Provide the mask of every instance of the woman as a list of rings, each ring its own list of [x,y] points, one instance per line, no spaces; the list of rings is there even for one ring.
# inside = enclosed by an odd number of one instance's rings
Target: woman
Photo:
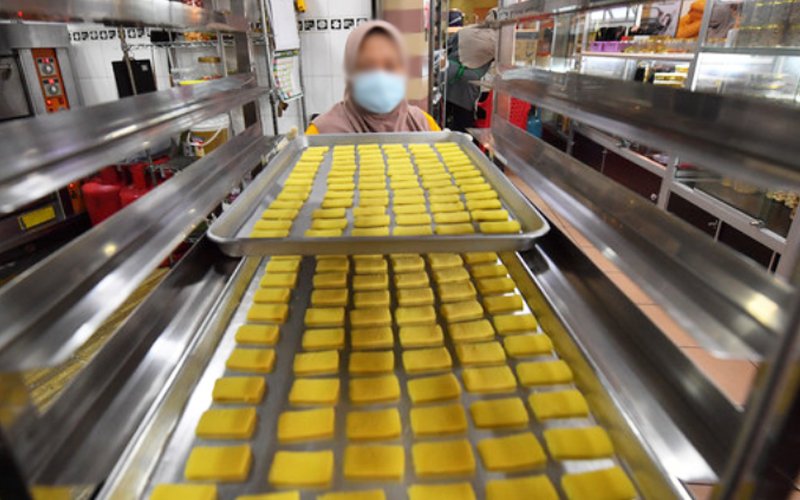
[[[406,99],[406,89],[408,60],[402,36],[394,26],[384,21],[372,21],[362,24],[350,34],[346,43],[344,66],[347,79],[344,99],[327,112],[316,118],[307,130],[307,134],[394,132],[439,131],[439,127],[432,117],[417,107],[409,104]]]

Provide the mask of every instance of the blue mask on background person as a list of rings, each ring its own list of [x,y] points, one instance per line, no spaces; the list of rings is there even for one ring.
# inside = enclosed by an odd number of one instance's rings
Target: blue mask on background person
[[[383,71],[370,71],[357,74],[352,81],[353,98],[357,104],[368,111],[378,114],[386,114],[395,109],[405,97],[406,91],[406,80],[405,76]]]

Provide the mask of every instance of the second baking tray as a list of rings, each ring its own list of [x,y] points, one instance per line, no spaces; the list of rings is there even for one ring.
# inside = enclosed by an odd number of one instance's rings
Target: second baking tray
[[[426,132],[416,133],[354,134],[302,136],[295,139],[271,161],[230,208],[210,227],[209,236],[229,256],[300,254],[311,255],[327,254],[456,252],[479,251],[518,251],[530,248],[535,240],[549,231],[549,225],[530,203],[486,157],[472,142],[468,135],[455,132]],[[457,143],[497,193],[503,206],[513,218],[520,222],[522,232],[514,234],[490,234],[407,236],[354,237],[346,232],[343,237],[315,238],[305,236],[305,231],[311,227],[313,210],[318,208],[326,190],[326,179],[332,160],[329,153],[321,165],[309,198],[303,206],[287,238],[250,238],[253,227],[263,212],[279,193],[284,182],[307,147],[370,144],[433,144],[442,142]],[[347,218],[351,224],[353,219],[352,210],[347,210]]]

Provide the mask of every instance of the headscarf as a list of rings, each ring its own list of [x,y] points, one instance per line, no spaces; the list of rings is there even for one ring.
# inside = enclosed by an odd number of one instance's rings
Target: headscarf
[[[420,108],[410,105],[405,99],[391,112],[384,114],[375,114],[361,108],[352,98],[350,79],[355,75],[358,53],[365,38],[374,30],[380,30],[385,33],[395,42],[403,62],[408,66],[408,58],[402,36],[393,25],[385,21],[378,20],[363,23],[351,32],[346,42],[344,64],[347,83],[343,100],[328,111],[315,119],[313,123],[321,134],[345,133],[393,132],[426,131],[430,130],[426,116]]]
[[[458,49],[460,61],[464,66],[471,69],[480,68],[491,62],[495,57],[495,50],[497,42],[497,32],[493,29],[474,27],[466,27],[458,32]]]

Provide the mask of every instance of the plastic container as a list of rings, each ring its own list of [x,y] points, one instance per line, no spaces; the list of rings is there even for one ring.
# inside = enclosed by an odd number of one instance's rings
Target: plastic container
[[[191,156],[202,157],[208,154],[229,140],[230,120],[228,114],[222,114],[193,126],[190,130],[187,143],[189,148],[188,154]]]

